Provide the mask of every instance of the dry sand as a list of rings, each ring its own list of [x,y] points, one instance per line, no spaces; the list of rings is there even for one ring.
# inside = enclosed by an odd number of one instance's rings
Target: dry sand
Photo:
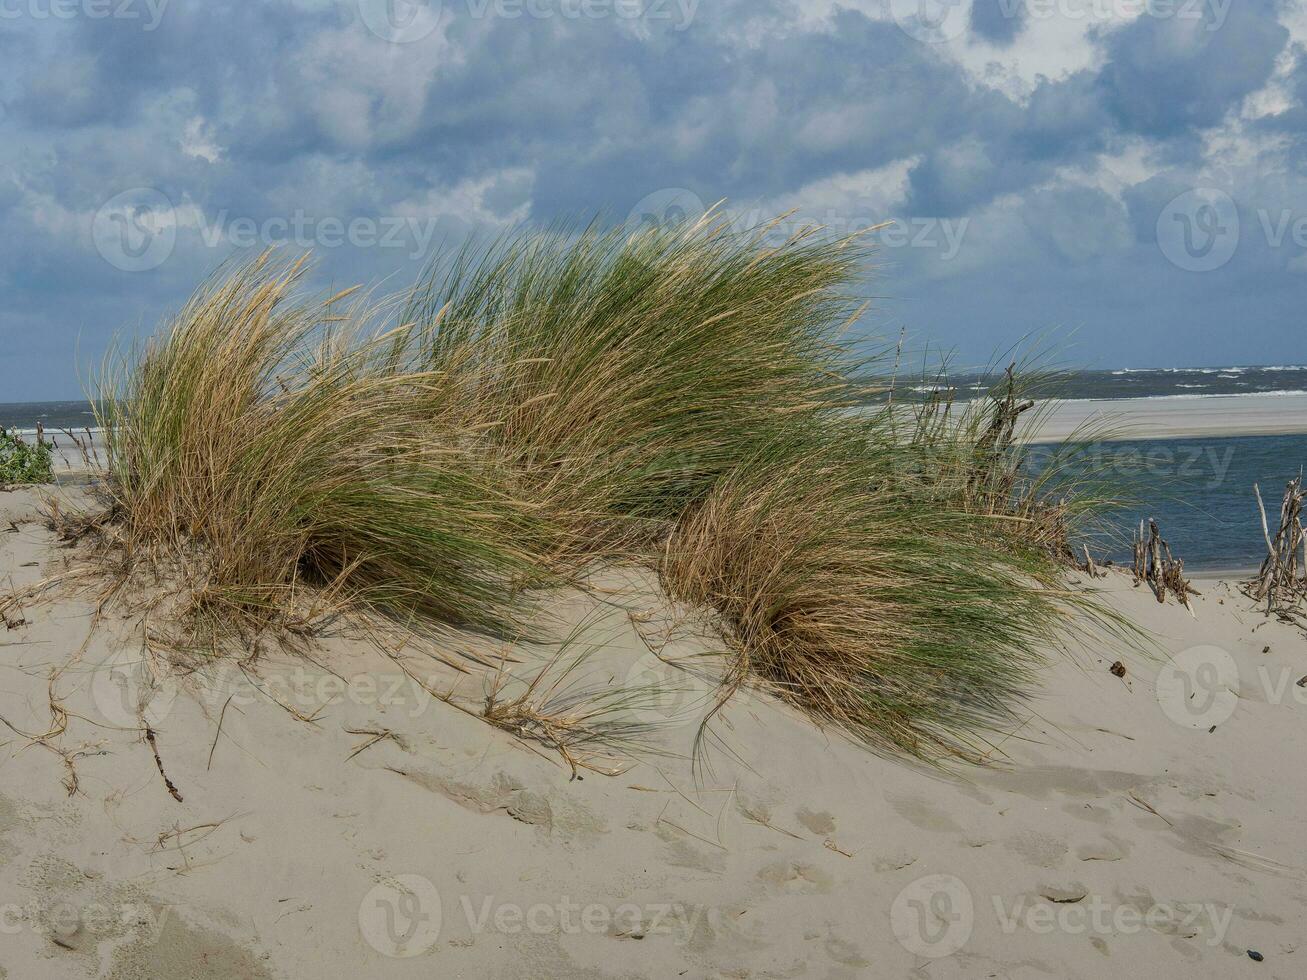
[[[1306,975],[1307,705],[1307,644],[1300,632],[1261,617],[1225,583],[1203,581],[1195,618],[1115,575],[1099,583],[1112,605],[1155,632],[1158,661],[1110,643],[1055,660],[1024,728],[996,741],[993,766],[944,775],[867,753],[759,696],[731,703],[715,727],[719,738],[696,773],[688,759],[703,704],[692,675],[663,665],[646,647],[668,628],[652,585],[634,575],[606,578],[607,599],[574,597],[557,608],[595,639],[595,678],[668,677],[685,696],[662,705],[664,755],[642,760],[622,776],[572,775],[560,761],[428,696],[389,661],[359,642],[333,638],[309,661],[269,653],[257,664],[258,691],[232,666],[203,671],[182,684],[164,677],[146,710],[163,766],[184,802],[172,798],[133,716],[142,693],[141,648],[125,625],[103,624],[88,640],[89,602],[69,597],[23,609],[27,623],[0,630],[0,717],[31,737],[68,727],[38,744],[6,728],[0,735],[0,976],[11,978],[852,977],[1301,977]],[[38,518],[32,493],[0,494],[0,567],[5,580],[21,585],[60,568],[66,556]],[[676,659],[712,648],[700,636],[672,639],[663,655]],[[445,685],[449,670],[414,660],[411,671]],[[352,756],[368,731],[395,733]],[[77,774],[78,792],[68,795],[66,758]],[[55,696],[69,715],[51,717],[51,671]]]
[[[1299,434],[1307,433],[1307,394],[1269,394],[1259,395],[1173,397],[1149,399],[1086,400],[1055,401],[1023,433],[1028,442],[1049,442],[1062,440],[1089,424],[1098,439],[1141,439]],[[1099,436],[1099,425],[1107,425],[1106,433]]]

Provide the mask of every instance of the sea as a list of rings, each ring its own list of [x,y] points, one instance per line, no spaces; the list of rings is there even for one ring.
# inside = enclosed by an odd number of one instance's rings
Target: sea
[[[1307,469],[1307,434],[1112,441],[1081,447],[1074,465],[1104,481],[1122,503],[1103,514],[1098,526],[1087,539],[1096,557],[1128,563],[1131,531],[1143,520],[1155,519],[1163,536],[1190,571],[1234,573],[1256,568],[1265,552],[1254,485],[1258,485],[1273,523],[1287,482]],[[1067,372],[1055,382],[1057,398],[1120,401],[1111,411],[1128,414],[1130,400],[1199,399],[1307,394],[1307,365],[1276,365],[1149,369],[1124,369]],[[0,427],[31,433],[39,421],[48,433],[95,426],[91,407],[86,401],[0,403]],[[901,377],[895,387],[923,396],[946,389],[961,402],[975,397],[994,383],[987,372],[952,372],[946,381],[935,379],[905,386]]]

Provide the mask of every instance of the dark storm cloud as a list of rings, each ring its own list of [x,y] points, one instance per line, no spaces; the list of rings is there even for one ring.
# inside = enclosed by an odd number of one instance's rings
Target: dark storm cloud
[[[1288,43],[1289,32],[1276,20],[1274,4],[1228,2],[1227,7],[1212,3],[1193,8],[1204,16],[1141,17],[1127,26],[1107,33],[1102,42],[1107,61],[1098,79],[1103,102],[1125,130],[1164,139],[1184,134],[1187,130],[1218,125],[1229,111],[1237,111],[1243,99],[1266,84],[1275,65],[1275,59]]]
[[[1246,97],[1265,86],[1289,41],[1274,4],[1206,2],[1204,18],[1148,16],[1095,34],[1093,66],[1039,80],[1023,94],[973,78],[939,46],[918,40],[889,17],[840,8],[820,17],[806,0],[659,1],[672,18],[503,16],[497,0],[445,0],[438,28],[414,43],[391,44],[369,31],[354,0],[155,0],[158,21],[36,17],[25,0],[0,29],[0,228],[0,334],[23,368],[3,381],[18,397],[75,394],[70,355],[75,338],[92,357],[113,330],[151,324],[231,249],[225,233],[239,219],[261,230],[302,213],[308,221],[392,218],[433,223],[414,241],[447,241],[515,215],[545,221],[606,211],[617,219],[650,192],[681,187],[710,202],[807,201],[812,188],[897,166],[908,172],[893,218],[971,220],[956,257],[898,247],[885,257],[893,317],[980,358],[1027,330],[1112,317],[1104,356],[1115,363],[1168,345],[1154,334],[1184,316],[1201,337],[1190,358],[1229,359],[1210,293],[1227,272],[1257,294],[1267,317],[1293,257],[1248,245],[1224,273],[1190,279],[1162,316],[1143,278],[1174,275],[1155,243],[1157,216],[1203,169],[1210,128],[1238,117]],[[166,262],[143,273],[122,272],[97,254],[91,220],[104,202],[131,188],[154,188],[177,209],[176,246]],[[1252,214],[1270,199],[1294,198],[1306,180],[1307,74],[1301,56],[1286,82],[1293,106],[1248,126],[1282,140],[1283,182],[1232,189]],[[318,248],[325,279],[405,278],[419,263],[412,251],[348,245]],[[1017,0],[975,0],[964,26],[1003,50],[1017,52],[1033,37],[1035,15]],[[1072,178],[1129,147],[1158,175],[1111,192]],[[865,211],[868,191],[853,188],[844,206],[823,190],[819,208]],[[1291,357],[1268,350],[1283,335],[1267,326],[1268,360]]]

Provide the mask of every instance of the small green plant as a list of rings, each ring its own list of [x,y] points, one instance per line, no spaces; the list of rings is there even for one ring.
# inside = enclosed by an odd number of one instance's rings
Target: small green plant
[[[53,479],[52,457],[50,447],[43,442],[29,443],[9,431],[0,429],[0,485],[48,483]]]

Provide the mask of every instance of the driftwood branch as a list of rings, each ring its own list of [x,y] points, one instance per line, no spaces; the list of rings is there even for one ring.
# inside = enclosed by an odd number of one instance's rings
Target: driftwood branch
[[[1199,594],[1185,577],[1183,560],[1175,558],[1168,543],[1162,538],[1156,521],[1150,518],[1146,538],[1143,520],[1133,540],[1133,572],[1136,584],[1146,583],[1154,593],[1159,603],[1164,603],[1169,590],[1183,606],[1193,614],[1193,609],[1189,601],[1189,596]]]
[[[1256,577],[1243,585],[1243,592],[1256,601],[1265,603],[1267,613],[1307,626],[1307,548],[1307,534],[1304,530],[1303,519],[1304,500],[1307,496],[1300,475],[1286,485],[1277,529],[1273,537],[1259,485],[1253,485],[1268,553]]]

